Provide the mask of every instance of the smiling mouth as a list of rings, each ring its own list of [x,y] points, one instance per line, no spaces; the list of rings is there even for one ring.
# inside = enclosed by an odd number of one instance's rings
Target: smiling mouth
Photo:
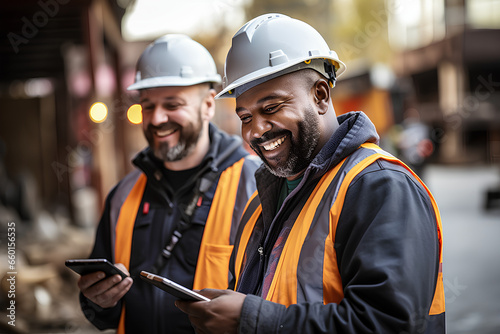
[[[155,135],[159,137],[164,137],[168,136],[177,131],[177,128],[169,128],[171,129],[157,130],[155,131]]]
[[[261,146],[267,151],[271,151],[275,149],[281,145],[285,140],[287,136],[284,136],[270,143]]]

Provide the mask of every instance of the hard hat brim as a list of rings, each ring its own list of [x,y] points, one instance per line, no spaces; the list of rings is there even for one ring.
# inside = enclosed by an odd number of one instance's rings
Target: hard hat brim
[[[302,62],[310,60],[315,58],[308,57],[303,58],[295,59],[293,63],[288,62],[277,66],[270,66],[250,73],[236,80],[226,87],[214,97],[217,99],[222,98],[235,98],[234,89],[253,81],[266,77],[284,70]],[[326,58],[327,59],[331,60],[334,64],[336,69],[336,76],[337,78],[347,69],[344,63],[338,59]],[[316,58],[317,59],[325,59],[325,57]]]
[[[137,90],[153,88],[161,87],[178,86],[190,86],[203,83],[221,83],[221,76],[218,74],[211,77],[203,78],[182,78],[169,76],[148,78],[139,81],[127,87],[127,90]]]

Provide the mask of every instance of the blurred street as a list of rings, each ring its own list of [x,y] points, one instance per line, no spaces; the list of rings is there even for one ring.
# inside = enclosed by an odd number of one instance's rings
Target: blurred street
[[[499,257],[500,251],[500,208],[488,211],[483,210],[485,193],[488,188],[500,185],[500,172],[498,168],[484,167],[467,167],[429,166],[425,175],[425,181],[435,196],[442,216],[444,235],[444,261],[443,265],[445,293],[446,297],[447,329],[449,334],[463,334],[467,333],[482,334],[495,334],[500,333],[500,263]]]

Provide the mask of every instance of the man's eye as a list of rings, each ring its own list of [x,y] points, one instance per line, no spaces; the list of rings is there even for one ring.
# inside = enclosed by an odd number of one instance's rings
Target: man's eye
[[[176,110],[181,106],[178,104],[166,104],[168,105],[164,105],[164,108],[167,110]]]
[[[251,116],[244,116],[240,118],[241,122],[244,124],[245,124],[249,122],[250,122],[251,118]]]
[[[273,105],[267,106],[263,108],[265,113],[271,113],[277,111],[277,110],[281,104],[275,104],[277,105]]]

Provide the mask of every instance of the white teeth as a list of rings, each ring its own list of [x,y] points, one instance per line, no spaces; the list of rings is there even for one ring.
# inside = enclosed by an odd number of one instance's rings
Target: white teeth
[[[156,131],[156,135],[160,137],[163,137],[171,134],[176,131],[174,130],[176,129],[172,129],[168,130],[164,130],[162,131],[160,130]]]
[[[283,143],[286,137],[286,136],[266,145],[263,145],[264,149],[267,151],[273,150],[277,148],[281,143]]]

